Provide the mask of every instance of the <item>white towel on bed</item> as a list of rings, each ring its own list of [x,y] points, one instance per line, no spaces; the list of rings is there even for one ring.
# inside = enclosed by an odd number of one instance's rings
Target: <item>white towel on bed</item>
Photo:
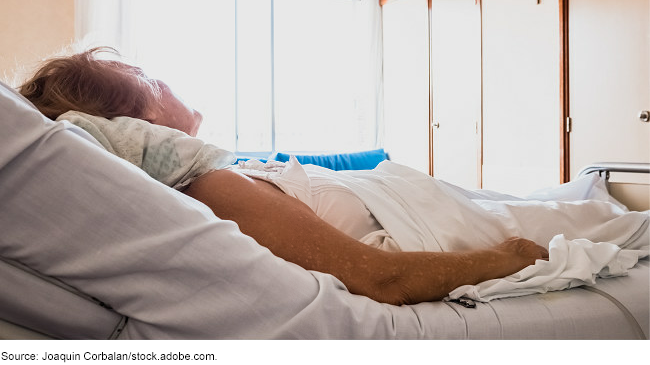
[[[562,235],[558,235],[549,242],[549,261],[538,260],[535,264],[505,278],[490,280],[474,285],[465,285],[453,290],[446,299],[456,299],[463,297],[483,302],[499,298],[519,296],[595,284],[598,277],[611,277],[627,275],[628,270],[635,266],[639,259],[648,255],[647,249],[641,250],[621,249],[616,245],[606,242],[594,243],[585,239],[568,240]]]
[[[186,187],[197,177],[211,170],[223,168],[233,163],[236,159],[233,153],[204,142],[177,130],[163,126],[155,125],[140,119],[125,117],[119,117],[108,119],[74,111],[70,111],[60,116],[57,121],[67,120],[88,132],[109,152],[130,162],[147,172],[150,176],[168,186],[180,190]]]
[[[296,183],[295,176],[305,176],[308,180],[326,176],[334,177],[358,195],[384,229],[387,244],[380,248],[407,251],[454,251],[489,247],[514,236],[524,237],[550,249],[550,261],[542,261],[506,278],[458,288],[451,293],[450,298],[464,296],[477,300],[486,301],[500,297],[517,296],[594,283],[596,276],[622,276],[642,257],[648,256],[649,235],[648,230],[648,212],[630,212],[607,193],[604,180],[594,174],[556,188],[536,193],[531,200],[524,199],[488,191],[469,191],[432,178],[425,174],[387,160],[371,171],[334,171],[311,165],[301,166],[296,159],[291,159],[283,171],[265,172],[263,178],[273,182],[290,195]],[[303,174],[294,173],[299,169],[305,170]]]

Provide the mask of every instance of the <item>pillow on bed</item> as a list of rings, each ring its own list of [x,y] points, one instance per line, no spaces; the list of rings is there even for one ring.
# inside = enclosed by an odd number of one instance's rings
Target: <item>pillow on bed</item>
[[[311,164],[320,166],[335,170],[369,170],[373,169],[381,162],[387,159],[387,155],[383,148],[374,150],[351,153],[330,154],[316,155],[294,155],[301,164]],[[278,152],[274,159],[283,162],[287,162],[292,154]]]

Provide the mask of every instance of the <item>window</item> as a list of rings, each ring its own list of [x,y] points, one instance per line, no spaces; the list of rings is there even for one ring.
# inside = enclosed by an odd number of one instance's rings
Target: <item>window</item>
[[[121,6],[120,30],[123,36],[113,36],[121,52],[144,69],[150,76],[163,79],[205,116],[199,137],[225,148],[239,152],[266,155],[275,151],[299,152],[312,151],[349,151],[371,149],[379,146],[381,127],[381,43],[380,10],[377,0],[194,0],[181,2],[169,0],[142,0],[134,1],[109,2]]]

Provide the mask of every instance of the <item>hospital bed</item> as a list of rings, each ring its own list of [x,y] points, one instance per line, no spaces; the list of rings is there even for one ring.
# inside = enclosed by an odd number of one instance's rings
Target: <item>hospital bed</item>
[[[139,338],[288,339],[648,339],[650,323],[649,262],[643,258],[626,276],[598,280],[596,285],[480,303],[433,302],[396,307],[351,294],[331,275],[307,271],[275,257],[240,232],[234,224],[219,220],[197,202],[149,178],[137,169],[92,145],[80,132],[48,121],[11,90],[0,84],[0,187],[0,339],[135,339]],[[648,165],[600,164],[584,173],[616,171],[630,167],[648,173]],[[187,282],[200,283],[195,290],[186,287]],[[157,214],[163,211],[179,212],[176,216]]]

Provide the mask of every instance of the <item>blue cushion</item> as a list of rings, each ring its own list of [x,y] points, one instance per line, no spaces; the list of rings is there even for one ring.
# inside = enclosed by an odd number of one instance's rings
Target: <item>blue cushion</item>
[[[240,161],[248,161],[252,159],[255,159],[260,161],[261,162],[265,163],[269,160],[263,158],[249,157],[237,157],[236,161],[233,164],[233,165],[237,165]]]
[[[317,155],[294,155],[301,164],[311,164],[320,166],[335,170],[369,170],[374,168],[382,161],[386,160],[387,156],[383,148],[374,150],[360,152],[335,154]],[[287,162],[292,154],[278,152],[274,157],[276,161]]]

